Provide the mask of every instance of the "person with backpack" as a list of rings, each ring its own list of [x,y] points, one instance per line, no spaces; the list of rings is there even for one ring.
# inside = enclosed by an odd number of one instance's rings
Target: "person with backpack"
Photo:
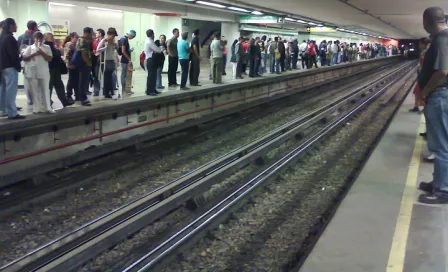
[[[131,64],[132,66],[131,52],[134,50],[130,46],[129,40],[133,40],[136,36],[136,32],[135,30],[131,30],[126,33],[126,35],[119,40],[118,45],[117,53],[121,56],[121,75],[122,93],[125,93],[126,87],[126,83],[127,73],[129,68],[128,65]],[[132,90],[129,90],[128,95],[132,95],[133,94]]]
[[[271,56],[270,59],[270,70],[271,74],[278,73],[276,74],[280,74],[280,58],[281,56],[278,47],[278,37],[275,37],[273,42],[270,45],[268,50]]]
[[[319,53],[321,62],[321,66],[326,66],[326,60],[327,48],[327,44],[326,40],[324,40],[320,43],[319,48]]]
[[[24,34],[20,35],[18,39],[18,43],[19,51],[22,56],[26,48],[33,45],[34,44],[34,40],[33,36],[34,34],[35,33],[39,31],[37,22],[35,21],[31,20],[27,22],[27,29]],[[27,101],[28,105],[33,105],[33,100],[31,86],[29,86],[27,81],[24,81],[24,86],[27,96]],[[25,73],[25,69],[23,69],[23,73]]]
[[[310,41],[309,45],[308,46],[308,54],[309,64],[308,69],[312,68],[314,63],[316,68],[318,68],[317,61],[316,57],[317,57],[316,47],[315,45],[315,41]]]
[[[92,60],[91,56],[93,51],[92,52],[92,47],[93,29],[89,27],[85,27],[83,31],[83,36],[78,39],[76,46],[76,50],[71,60],[71,65],[75,67],[79,74],[79,83],[78,92],[79,93],[75,94],[77,100],[81,101],[83,106],[91,106],[90,102],[87,97],[89,90],[89,86],[92,69]]]

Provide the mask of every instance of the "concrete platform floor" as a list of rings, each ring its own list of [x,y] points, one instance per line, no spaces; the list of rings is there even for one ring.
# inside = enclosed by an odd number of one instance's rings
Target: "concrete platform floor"
[[[411,93],[407,98],[363,170],[344,200],[300,271],[305,272],[359,272],[363,271],[376,272],[384,271],[393,272],[403,271],[422,272],[448,272],[448,205],[425,205],[417,202],[417,198],[422,192],[418,190],[418,182],[423,181],[432,181],[433,164],[422,162],[421,157],[425,155],[426,143],[418,134],[425,131],[423,115],[407,112],[413,106],[413,98]]]
[[[122,99],[129,99],[133,97],[145,96],[146,82],[147,75],[145,71],[139,67],[138,67],[134,73],[133,78],[134,86],[133,90],[134,94],[131,96],[125,94]],[[209,78],[210,70],[210,65],[208,59],[204,59],[201,63],[201,69],[199,79],[199,81],[202,86],[196,87],[189,86],[189,81],[187,81],[187,85],[192,91],[201,89],[205,89],[214,85]],[[19,113],[23,115],[28,115],[32,114],[32,106],[27,105],[27,101],[26,94],[24,89],[19,89],[16,102],[18,107],[22,107],[24,109]],[[165,89],[161,90],[163,96],[168,95],[174,95],[181,92],[186,92],[179,90],[179,87],[168,88],[168,82],[167,75],[165,72],[162,76],[162,83]],[[227,84],[237,81],[232,79],[232,68],[229,64],[226,70],[227,75],[222,77],[223,84]],[[92,104],[102,103],[112,101],[112,99],[105,99],[101,94],[97,97],[90,95],[88,97]],[[54,103],[53,107],[56,111],[63,108],[54,90],[53,91],[52,99]],[[238,82],[241,82],[257,80],[256,78],[249,78],[248,75],[243,75],[244,79],[239,79]],[[121,89],[121,67],[117,72],[120,87]],[[68,80],[68,75],[63,75],[62,79],[65,86]],[[265,72],[264,77],[278,76],[278,75]],[[179,71],[177,74],[177,83],[180,84],[181,74]],[[290,73],[302,72],[306,70],[299,69],[287,72]],[[79,102],[76,104],[68,108],[77,107],[82,107]],[[6,117],[0,117],[0,119],[6,119]],[[93,91],[92,87],[89,91]],[[179,70],[180,72],[180,65]]]

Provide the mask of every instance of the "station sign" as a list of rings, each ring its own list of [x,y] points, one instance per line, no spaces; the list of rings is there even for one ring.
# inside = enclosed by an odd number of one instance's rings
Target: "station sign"
[[[275,24],[279,23],[279,19],[283,18],[278,16],[262,15],[243,15],[245,16],[240,16],[240,23],[244,23],[261,24]],[[284,17],[282,21],[284,22]]]
[[[325,27],[310,27],[309,30],[309,32],[314,33],[332,33],[337,32],[337,30],[333,28]]]

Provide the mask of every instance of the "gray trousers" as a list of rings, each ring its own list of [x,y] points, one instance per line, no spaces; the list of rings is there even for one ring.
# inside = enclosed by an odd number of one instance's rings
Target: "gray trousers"
[[[211,58],[211,66],[213,73],[212,72],[213,79],[213,83],[222,83],[222,78],[223,62],[223,58],[221,57],[217,57],[219,58]]]

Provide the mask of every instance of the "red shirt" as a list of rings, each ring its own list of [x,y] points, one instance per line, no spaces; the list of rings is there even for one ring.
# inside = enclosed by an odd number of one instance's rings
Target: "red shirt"
[[[93,49],[93,53],[96,54],[97,48],[101,40],[102,39],[95,39],[92,44]]]
[[[249,47],[247,43],[245,42],[242,43],[242,45],[245,53],[246,52],[248,51],[248,47]]]

